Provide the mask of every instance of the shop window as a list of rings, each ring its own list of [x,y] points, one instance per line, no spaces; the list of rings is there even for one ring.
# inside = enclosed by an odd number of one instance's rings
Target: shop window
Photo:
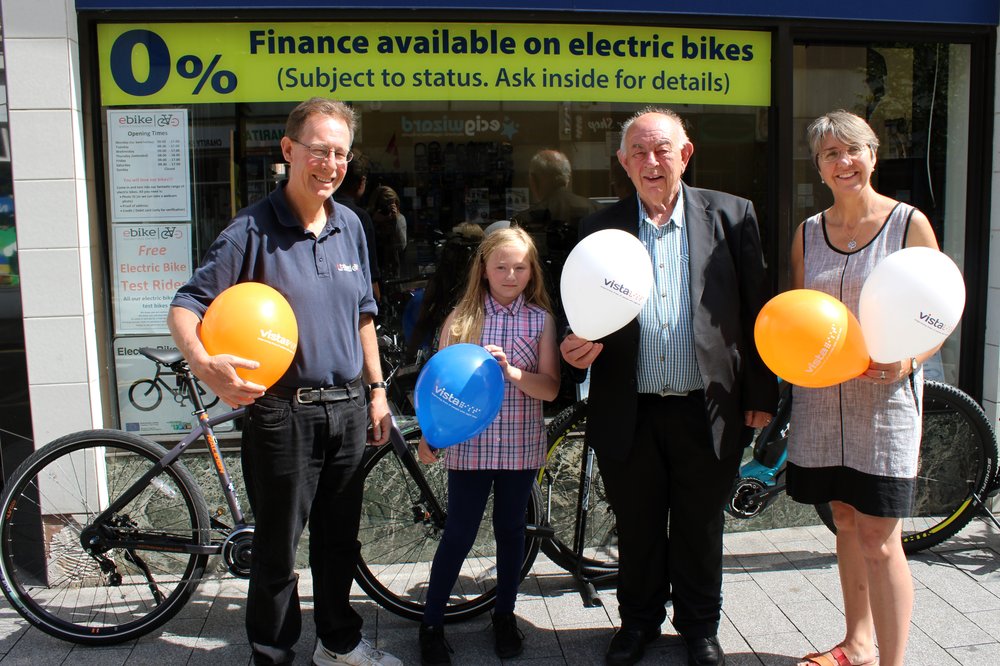
[[[832,196],[820,180],[811,159],[805,131],[811,120],[829,111],[844,108],[866,119],[880,138],[879,160],[872,180],[876,191],[918,207],[930,219],[940,246],[963,270],[965,265],[966,221],[967,153],[969,133],[969,90],[971,47],[963,44],[921,43],[889,43],[860,46],[800,44],[794,47],[794,121],[793,226],[832,203]],[[925,377],[957,384],[961,333],[959,329],[949,337],[940,353],[925,366]],[[787,248],[792,229],[783,229],[780,247]]]
[[[496,222],[513,220],[530,231],[544,259],[550,291],[557,297],[560,268],[575,240],[578,217],[634,193],[613,155],[620,144],[620,124],[643,105],[626,104],[459,102],[416,102],[356,103],[361,120],[353,147],[371,163],[361,207],[376,206],[372,194],[385,185],[397,192],[408,238],[397,259],[381,269],[385,326],[401,330],[405,298],[424,286],[437,269],[445,243],[462,224],[483,229]],[[167,248],[174,268],[188,261],[192,271],[215,238],[239,209],[265,196],[285,176],[279,144],[286,116],[294,104],[210,104],[138,110],[186,119],[187,127],[170,135],[189,142],[190,222],[152,224],[112,220],[112,239],[137,227],[155,228],[159,234],[190,234]],[[763,227],[767,226],[765,169],[767,113],[766,108],[697,106],[680,109],[697,150],[684,179],[691,185],[725,190],[754,200]],[[131,288],[146,276],[117,275],[114,282],[117,384],[122,427],[150,434],[175,434],[191,427],[190,405],[164,402],[153,412],[134,407],[127,394],[131,385],[155,373],[154,365],[136,352],[139,346],[173,345],[165,326],[165,311],[149,319],[142,316],[143,301],[132,301]],[[570,176],[567,188],[577,202],[573,213],[552,212],[551,195],[531,179],[532,158],[542,150],[558,150],[569,162]],[[138,243],[122,241],[112,265],[144,264]],[[113,137],[105,146],[107,163],[135,154],[128,140],[116,149]],[[105,107],[104,122],[137,109]],[[574,399],[571,385],[557,407]],[[109,210],[123,211],[121,202],[109,201]],[[161,310],[168,289],[160,297]]]

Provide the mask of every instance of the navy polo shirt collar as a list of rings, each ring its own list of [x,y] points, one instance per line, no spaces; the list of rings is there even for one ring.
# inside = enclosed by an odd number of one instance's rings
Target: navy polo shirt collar
[[[294,228],[299,229],[303,234],[307,233],[289,203],[285,190],[288,182],[282,182],[270,193],[269,198],[276,211],[278,223],[290,229]],[[331,212],[327,214],[327,222],[317,240],[322,239],[330,235],[335,227],[336,208],[332,197],[327,200]]]

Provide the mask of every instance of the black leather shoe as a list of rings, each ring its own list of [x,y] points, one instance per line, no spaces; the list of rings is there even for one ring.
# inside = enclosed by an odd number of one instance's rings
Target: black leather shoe
[[[723,666],[725,663],[725,655],[722,649],[717,636],[703,638],[685,639],[684,640],[688,653],[688,662],[689,666]]]
[[[659,629],[646,629],[630,627],[623,627],[616,632],[609,645],[606,655],[606,663],[610,666],[630,666],[638,662],[644,654],[645,645],[659,637],[661,633]]]

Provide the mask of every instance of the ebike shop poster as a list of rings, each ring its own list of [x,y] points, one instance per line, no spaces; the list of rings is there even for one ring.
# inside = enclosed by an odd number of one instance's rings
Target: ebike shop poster
[[[179,224],[116,224],[112,226],[113,284],[116,334],[167,333],[167,316],[170,304],[177,290],[187,282],[192,273],[191,223]]]
[[[114,359],[116,371],[121,430],[147,435],[182,435],[192,430],[196,423],[193,403],[178,389],[176,376],[166,368],[161,368],[157,378],[157,364],[140,353],[140,348],[176,349],[172,339],[169,335],[159,336],[120,337],[114,340]],[[211,416],[227,413],[231,409],[221,400],[207,410]],[[231,420],[214,428],[219,432],[233,431],[234,424]],[[204,385],[206,394],[201,397],[206,404],[218,398]]]

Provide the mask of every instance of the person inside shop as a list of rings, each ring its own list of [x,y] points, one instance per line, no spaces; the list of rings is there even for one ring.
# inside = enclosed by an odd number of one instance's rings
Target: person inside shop
[[[401,212],[400,198],[392,187],[381,185],[375,189],[369,202],[369,210],[374,226],[379,257],[379,263],[386,278],[388,279],[401,277],[402,260],[407,243],[407,221]]]
[[[361,636],[362,619],[349,602],[353,571],[359,552],[358,534],[362,496],[361,465],[370,418],[369,443],[381,445],[388,440],[390,421],[373,320],[377,308],[372,294],[364,232],[356,214],[332,199],[352,158],[351,147],[357,121],[354,110],[340,102],[315,97],[298,105],[289,115],[280,145],[290,175],[268,197],[242,210],[214,242],[190,281],[175,294],[168,316],[169,330],[197,377],[230,406],[248,405],[242,436],[243,473],[256,522],[246,612],[246,628],[255,664],[291,664],[302,625],[294,555],[307,520],[317,641],[312,656],[313,664],[401,664],[400,660],[375,648]],[[256,361],[225,354],[209,355],[198,336],[199,322],[213,299],[226,288],[244,281],[260,281],[278,290],[290,303],[298,323],[298,347],[289,370],[270,388],[242,380],[235,369],[257,367]]]
[[[691,665],[724,664],[724,653],[717,636],[721,615],[723,508],[738,472],[743,452],[755,429],[769,423],[777,403],[777,380],[760,359],[753,341],[754,321],[769,295],[753,203],[726,193],[690,187],[680,180],[695,150],[679,116],[668,108],[647,107],[624,122],[618,158],[638,192],[584,219],[579,226],[581,238],[602,229],[620,229],[637,236],[648,251],[654,270],[654,286],[638,318],[601,340],[586,340],[570,333],[560,343],[562,358],[575,369],[590,369],[590,395],[586,442],[594,449],[618,526],[620,566],[617,591],[621,623],[606,652],[607,664],[633,664],[640,660],[647,644],[660,636],[668,599],[673,603],[673,627],[682,635]]]
[[[368,175],[370,171],[370,163],[367,157],[359,151],[355,151],[354,157],[347,165],[347,170],[343,182],[334,195],[334,200],[344,205],[354,212],[360,219],[365,235],[374,297],[377,303],[381,302],[380,283],[380,273],[378,260],[375,234],[373,222],[368,211],[360,205],[366,189]]]
[[[535,153],[529,164],[529,191],[532,201],[529,208],[515,215],[511,221],[517,225],[524,228],[537,239],[542,240],[540,251],[555,266],[561,267],[571,247],[576,243],[578,226],[581,219],[595,211],[596,207],[593,202],[571,190],[572,166],[566,155],[558,150],[544,149]],[[558,284],[559,274],[550,277]]]
[[[826,652],[807,655],[800,665],[877,664],[899,666],[903,665],[914,597],[912,579],[901,541],[901,521],[912,509],[921,434],[922,365],[937,352],[935,348],[917,356],[888,363],[872,362],[860,377],[829,388],[794,388],[787,470],[788,494],[797,501],[812,504],[830,502],[837,531],[836,548],[846,623],[845,639]],[[861,290],[869,274],[884,257],[905,247],[921,246],[939,249],[928,217],[914,207],[876,192],[870,181],[878,160],[879,138],[868,123],[854,114],[840,109],[817,118],[808,128],[808,142],[821,179],[833,194],[833,205],[802,222],[793,236],[791,253],[792,287],[819,290],[837,297],[858,317]],[[809,436],[796,436],[805,429]]]
[[[465,288],[470,263],[484,235],[483,230],[478,224],[463,223],[454,227],[441,248],[441,254],[433,274],[428,280],[422,295],[419,309],[413,329],[407,341],[408,358],[416,359],[420,349],[427,353],[437,348],[442,326],[447,316],[452,312]]]

